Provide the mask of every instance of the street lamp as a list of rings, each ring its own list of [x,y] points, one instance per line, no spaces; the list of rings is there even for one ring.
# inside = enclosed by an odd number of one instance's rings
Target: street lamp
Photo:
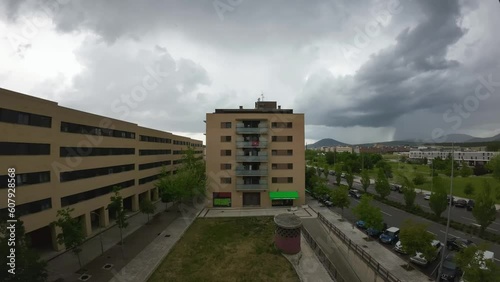
[[[102,233],[101,218],[99,214],[95,212],[92,211],[91,214],[94,214],[98,216],[99,220],[99,234],[101,250],[101,256],[104,252],[103,241],[102,237]]]
[[[450,221],[450,217],[453,199],[453,187],[454,167],[454,143],[452,143],[452,160],[451,173],[450,188],[450,192],[448,206],[447,222],[445,236],[445,244],[446,244],[448,236]],[[441,255],[441,260],[439,265],[438,274],[438,278],[437,276],[438,281],[439,281],[442,271],[442,265],[444,261],[444,259],[445,251],[443,251]]]

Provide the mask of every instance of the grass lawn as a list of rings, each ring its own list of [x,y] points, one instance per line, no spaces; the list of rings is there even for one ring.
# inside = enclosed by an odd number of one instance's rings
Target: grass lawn
[[[149,280],[150,282],[161,281],[207,281],[300,281],[290,262],[274,248],[274,226],[273,217],[241,217],[239,218],[197,218],[156,270]]]

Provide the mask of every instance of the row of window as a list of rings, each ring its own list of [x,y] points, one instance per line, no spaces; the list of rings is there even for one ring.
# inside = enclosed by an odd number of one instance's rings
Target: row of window
[[[171,163],[174,165],[180,164],[184,161],[181,159],[177,159],[179,160],[175,160]]]
[[[171,150],[161,149],[145,149],[143,150],[139,150],[139,155],[162,155],[171,154]]]
[[[271,168],[274,170],[288,170],[293,169],[293,163],[272,163]],[[221,163],[220,165],[220,169],[223,170],[231,170],[232,168],[232,164],[228,163]]]
[[[186,141],[184,141],[174,140],[173,143],[175,145],[190,145],[190,142]]]
[[[293,150],[272,150],[271,153],[274,156],[292,156],[293,154]],[[232,151],[227,149],[223,149],[225,150],[220,150],[220,156],[230,156],[232,155]]]
[[[175,155],[183,154],[186,152],[182,150],[173,150],[172,154]]]
[[[108,194],[112,192],[114,187],[118,186],[121,188],[125,188],[130,187],[135,185],[135,180],[133,179],[127,181],[99,188],[87,191],[72,195],[61,198],[61,206],[63,207],[74,204],[91,199],[104,195]]]
[[[141,164],[139,166],[139,170],[152,169],[150,168],[160,167],[166,165],[170,165],[171,163],[171,161],[169,159],[168,161],[164,161],[156,162]]]
[[[172,143],[172,140],[168,138],[153,137],[151,136],[140,135],[140,141],[150,142],[161,143]]]
[[[29,143],[9,142],[0,142],[0,155],[50,155],[50,144]]]
[[[66,122],[61,122],[61,129],[60,127],[61,132],[74,133],[93,135],[102,136],[115,137],[120,138],[135,139],[135,133],[133,132],[124,131],[98,127],[79,124]]]
[[[272,183],[278,183],[276,184],[283,183],[293,183],[293,177],[272,177]],[[232,182],[232,178],[230,177],[221,177],[220,180],[220,184],[231,184]],[[259,182],[257,181],[255,184],[256,184]]]
[[[50,171],[45,171],[41,172],[37,172],[27,173],[16,174],[15,182],[16,186],[17,187],[26,185],[30,185],[42,183],[50,182]],[[8,175],[0,175],[0,188],[8,188],[8,182],[9,178]]]
[[[8,109],[0,108],[0,122],[19,124],[42,127],[51,128],[52,118],[48,116],[40,115],[29,113],[18,111]]]
[[[44,199],[28,203],[17,205],[16,206],[16,216],[20,217],[26,215],[35,213],[52,208],[52,205],[51,198],[48,198]],[[0,210],[0,214],[4,215],[8,215],[7,208],[5,208]]]
[[[60,147],[60,157],[71,157],[78,156],[82,157],[87,156],[99,156],[120,155],[135,155],[135,148],[115,148],[93,147],[86,148],[82,147]]]
[[[143,178],[139,179],[139,185],[145,184],[153,181],[158,180],[158,179],[161,175],[162,174],[157,174],[155,175],[150,176]]]
[[[272,122],[271,124],[271,128],[292,128],[292,122]],[[221,122],[220,124],[221,128],[230,128],[232,127],[232,123],[230,122]]]
[[[80,179],[89,178],[106,175],[119,173],[134,170],[136,165],[132,164],[125,164],[127,165],[122,165],[105,167],[73,171],[63,172],[60,173],[60,182],[64,182],[76,180]]]
[[[272,136],[272,141],[277,142],[293,142],[293,136]],[[220,141],[221,142],[231,142],[232,138],[232,136],[221,136]]]

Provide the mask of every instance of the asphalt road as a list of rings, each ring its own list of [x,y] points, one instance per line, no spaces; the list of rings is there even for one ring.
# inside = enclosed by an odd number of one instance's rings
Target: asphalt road
[[[434,234],[439,241],[445,243],[446,226],[437,223],[384,204],[377,201],[373,201],[372,205],[379,207],[381,210],[385,221],[389,227],[394,226],[399,228],[406,219],[410,219],[428,224],[428,231]],[[454,229],[449,228],[448,238],[453,237],[457,237],[469,239],[476,243],[476,244],[487,243],[490,248],[487,249],[495,253],[495,260],[498,265],[500,265],[500,245],[489,242]],[[344,210],[344,217],[349,221],[353,223],[357,220],[352,211],[352,210],[360,201],[351,197],[351,204],[350,208]],[[435,275],[439,261],[439,259],[425,267],[421,268],[423,272],[430,276]],[[331,209],[340,214],[341,210],[338,208],[333,208]],[[398,192],[391,192],[392,196],[397,197]],[[329,187],[333,189],[334,185],[330,182]],[[387,246],[392,252],[392,246]],[[424,202],[422,195],[418,195]],[[409,258],[406,256],[402,256],[406,260]],[[308,200],[314,200],[313,198],[309,197]],[[460,208],[451,208],[455,210]]]

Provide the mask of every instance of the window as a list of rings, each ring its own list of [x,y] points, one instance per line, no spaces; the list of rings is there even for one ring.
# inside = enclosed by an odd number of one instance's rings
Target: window
[[[140,135],[140,141],[148,142],[163,143],[171,143],[171,139],[166,138],[154,137],[150,136]]]
[[[29,113],[12,110],[8,109],[0,108],[0,122],[12,123],[19,124],[34,126],[44,127],[51,128],[51,117]]]
[[[4,142],[0,142],[0,155],[50,155],[50,144],[28,143]]]
[[[229,177],[221,177],[220,179],[220,183],[223,184],[231,184],[231,178]]]
[[[221,142],[231,142],[231,136],[221,136]]]
[[[272,155],[275,156],[292,156],[293,154],[293,150],[272,150]]]
[[[89,178],[123,172],[130,171],[135,169],[135,164],[125,164],[127,165],[122,165],[98,168],[82,170],[78,170],[65,172],[60,172],[60,182],[71,181],[80,179]]]
[[[62,132],[82,134],[95,135],[100,135],[110,137],[124,138],[131,139],[135,139],[135,133],[133,132],[124,131],[98,127],[78,124],[66,122],[61,122],[60,131]]]
[[[293,183],[293,177],[272,177],[272,183]]]
[[[18,216],[22,216],[35,213],[52,208],[51,199],[52,198],[47,198],[40,200],[31,202],[19,205],[16,206],[16,215]],[[7,208],[0,210],[1,214],[7,214]]]
[[[150,168],[160,167],[165,165],[171,165],[171,161],[169,160],[167,161],[156,162],[141,164],[139,166],[139,170],[152,169]]]
[[[125,188],[130,187],[135,185],[135,180],[133,179],[124,182],[118,183],[95,189],[79,193],[61,198],[61,206],[63,207],[74,204],[91,199],[101,196],[106,195],[112,192],[114,187],[118,186],[121,188]]]
[[[273,163],[272,165],[272,169],[275,170],[288,170],[293,169],[293,163]]]
[[[230,122],[221,122],[221,128],[230,128],[232,127],[232,123]]]
[[[170,150],[152,149],[147,149],[143,150],[139,150],[139,155],[163,155],[170,154],[173,152]]]
[[[272,128],[292,128],[292,122],[272,122],[271,125]]]
[[[158,180],[158,178],[162,175],[160,174],[157,174],[143,178],[139,179],[139,185],[145,184],[153,181]]]
[[[220,165],[220,169],[223,170],[231,170],[232,166],[230,163],[223,163]]]
[[[231,156],[231,150],[221,150],[220,153],[221,156]]]
[[[293,142],[293,136],[272,136],[272,141],[277,142]]]
[[[87,156],[98,156],[121,155],[135,155],[135,148],[109,148],[95,147],[91,148],[73,147],[60,147],[60,157]]]

